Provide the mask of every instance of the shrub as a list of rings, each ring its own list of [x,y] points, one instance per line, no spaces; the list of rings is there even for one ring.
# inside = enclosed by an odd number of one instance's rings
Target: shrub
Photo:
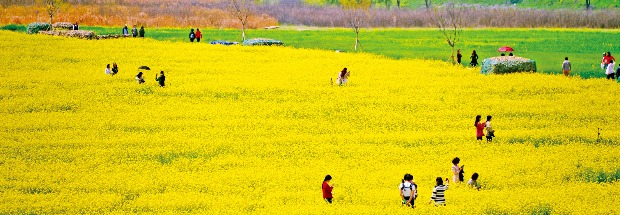
[[[39,32],[40,31],[47,31],[51,29],[51,25],[49,23],[37,22],[32,22],[34,23],[30,23],[27,28],[27,33],[30,34],[35,34]]]
[[[57,22],[52,25],[54,29],[59,30],[72,30],[73,28],[73,24],[68,22]]]
[[[267,46],[276,45],[283,45],[285,44],[281,41],[272,39],[262,38],[252,38],[254,39],[249,39],[244,41],[243,44],[245,46],[254,46],[269,45]]]
[[[9,25],[8,25],[0,27],[0,30],[16,31],[23,32],[27,30],[26,26],[22,25],[11,24]]]
[[[520,57],[508,56],[503,56],[501,57],[496,57],[484,59],[482,62],[481,73],[484,74],[501,74],[521,72],[536,72],[536,62],[530,59]]]

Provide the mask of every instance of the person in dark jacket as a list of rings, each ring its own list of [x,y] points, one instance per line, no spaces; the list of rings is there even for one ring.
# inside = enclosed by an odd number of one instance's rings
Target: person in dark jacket
[[[134,38],[138,36],[138,30],[136,26],[137,25],[134,25],[132,30],[132,34]]]
[[[457,63],[460,64],[461,64],[462,60],[462,55],[459,48],[457,51]]]
[[[140,84],[145,83],[145,81],[143,77],[143,72],[139,72],[135,78],[138,83]]]
[[[145,31],[143,25],[139,31],[139,37],[144,37],[145,35]]]
[[[478,64],[478,56],[475,50],[473,50],[473,51],[470,58],[471,58],[471,60],[470,64],[472,67],[476,67]]]
[[[112,70],[112,75],[116,75],[118,72],[118,67],[116,63],[113,63]]]
[[[189,34],[189,38],[190,42],[194,42],[194,40],[196,37],[195,32],[194,34],[194,29],[191,29]]]
[[[160,74],[159,78],[156,74],[156,78],[155,80],[159,83],[160,87],[164,87],[165,85],[165,80],[164,71],[161,71]]]

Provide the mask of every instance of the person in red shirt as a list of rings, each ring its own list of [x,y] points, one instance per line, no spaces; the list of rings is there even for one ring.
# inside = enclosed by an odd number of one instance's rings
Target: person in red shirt
[[[202,34],[200,30],[199,31],[198,27],[195,33],[195,35],[197,42],[201,42],[200,41],[202,37]]]
[[[322,185],[322,189],[323,197],[327,203],[332,203],[333,196],[332,195],[332,191],[334,184],[330,184],[330,180],[333,178],[329,175],[326,175]]]
[[[482,137],[484,136],[484,132],[483,131],[486,125],[486,124],[481,122],[481,115],[477,115],[476,117],[474,126],[476,127],[476,138],[478,141],[482,141]]]

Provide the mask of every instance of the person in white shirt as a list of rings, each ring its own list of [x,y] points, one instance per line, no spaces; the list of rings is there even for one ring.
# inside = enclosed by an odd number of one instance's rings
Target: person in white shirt
[[[610,60],[610,62],[607,66],[605,74],[607,75],[607,79],[615,80],[615,75],[614,70],[615,62],[612,60]]]
[[[400,194],[402,200],[402,204],[412,208],[416,207],[415,206],[415,200],[417,197],[416,191],[417,185],[413,181],[413,177],[412,175],[407,173],[407,175],[406,173],[402,182],[399,186]]]
[[[107,66],[105,70],[105,74],[108,75],[112,75],[112,72],[110,68],[110,64],[107,64]]]

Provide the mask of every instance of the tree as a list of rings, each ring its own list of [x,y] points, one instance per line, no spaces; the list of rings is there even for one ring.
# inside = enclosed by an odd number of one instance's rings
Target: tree
[[[425,3],[426,9],[429,9],[432,3],[431,0],[425,0]]]
[[[50,24],[53,24],[53,17],[58,14],[64,2],[63,0],[45,0],[44,2],[45,6],[45,10],[47,11],[50,18]]]
[[[591,9],[591,1],[590,0],[587,0],[585,1],[586,9]]]
[[[340,0],[340,2],[344,17],[347,24],[352,28],[355,33],[355,41],[354,50],[358,51],[357,50],[359,43],[359,32],[361,28],[365,25],[367,20],[369,16],[369,9],[371,5],[371,0]]]
[[[254,0],[229,0],[229,7],[231,12],[235,18],[237,18],[241,24],[242,37],[242,41],[246,41],[245,29],[246,23],[247,25],[249,15],[251,14],[252,10],[255,5]]]
[[[430,16],[432,20],[438,27],[443,36],[443,37],[451,48],[451,60],[453,64],[457,64],[454,58],[455,46],[459,41],[459,37],[462,32],[462,27],[461,10],[455,6],[454,2],[446,4],[442,9],[436,8],[433,10],[433,14]]]

